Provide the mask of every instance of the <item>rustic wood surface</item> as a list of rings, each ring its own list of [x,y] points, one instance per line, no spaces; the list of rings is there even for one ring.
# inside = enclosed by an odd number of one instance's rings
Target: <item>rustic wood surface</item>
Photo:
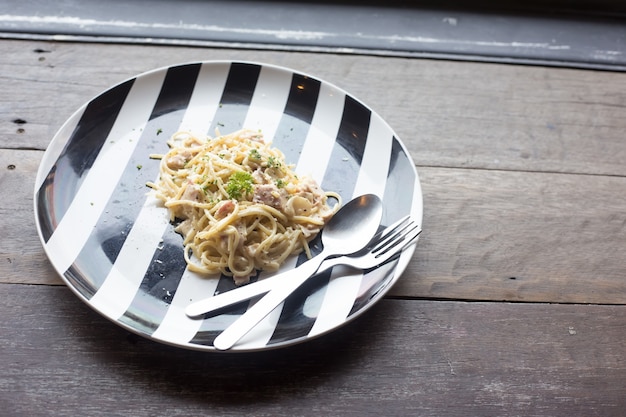
[[[10,416],[63,415],[380,415],[469,416],[622,415],[626,405],[626,265],[626,140],[626,74],[620,73],[480,63],[235,49],[218,49],[2,40],[0,70],[0,309],[0,410]],[[406,144],[416,164],[424,194],[424,233],[406,273],[381,304],[351,325],[308,344],[260,354],[219,355],[184,351],[140,339],[97,315],[70,293],[50,266],[37,237],[32,209],[34,177],[43,152],[59,127],[79,106],[110,86],[154,67],[207,59],[249,60],[281,65],[312,74],[346,89],[382,115]]]
[[[622,306],[596,306],[400,300],[385,300],[361,318],[331,335],[291,348],[252,354],[209,354],[166,347],[129,334],[102,319],[62,287],[10,285],[0,284],[5,314],[0,328],[3,340],[0,349],[4,363],[0,380],[0,401],[11,416],[63,415],[124,416],[254,415],[260,416],[336,415],[445,416],[486,416],[623,415],[626,329]]]

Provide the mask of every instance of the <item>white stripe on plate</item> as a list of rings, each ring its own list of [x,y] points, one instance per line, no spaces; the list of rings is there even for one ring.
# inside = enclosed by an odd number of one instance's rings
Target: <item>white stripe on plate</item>
[[[162,71],[138,78],[131,89],[113,126],[102,148],[68,209],[46,245],[49,257],[57,270],[65,272],[77,257],[92,231],[106,205],[108,200],[124,171],[157,99],[166,72]],[[80,225],[77,225],[76,219],[80,219]],[[143,121],[143,125],[138,125],[138,121]]]
[[[312,122],[302,151],[296,166],[296,172],[301,175],[311,175],[319,184],[322,180],[330,158],[340,124],[343,111],[344,96],[327,87],[322,85]],[[272,336],[277,324],[284,305],[284,301],[276,308],[237,343],[237,349],[254,349],[263,347],[268,343]],[[285,270],[285,264],[281,270]]]
[[[263,66],[261,70],[243,127],[254,130],[260,130],[267,142],[272,141],[283,114],[290,90],[291,81],[291,77],[286,76],[285,72],[269,67]]]
[[[300,158],[296,166],[296,172],[300,175],[309,175],[320,184],[321,184],[328,165],[328,162],[332,153],[341,121],[345,99],[345,95],[339,92],[325,84],[322,83],[315,111],[305,143],[302,149]]]
[[[278,323],[282,310],[283,304],[281,304],[270,313],[237,342],[235,349],[241,349],[245,350],[250,349],[257,349],[265,347],[268,343],[272,336]]]
[[[165,341],[169,343],[184,344],[189,342],[197,333],[202,323],[202,319],[192,319],[186,316],[185,309],[191,302],[200,298],[204,295],[208,297],[215,293],[220,277],[210,277],[195,273],[186,269],[177,288],[173,299],[169,307],[165,316],[157,329],[152,335],[153,338]]]
[[[415,172],[413,198],[411,210],[411,215],[416,221],[420,223],[420,227],[422,226],[423,216],[423,200],[421,186],[418,173]],[[405,148],[405,154],[410,155]]]
[[[338,267],[333,269],[329,283],[325,292],[317,318],[309,334],[311,337],[327,331],[343,323],[351,310],[358,293],[363,274],[352,269],[346,268]]]
[[[368,132],[368,136],[359,173],[353,194],[353,197],[368,193],[375,194],[382,198],[384,194],[389,167],[390,160],[389,156],[392,150],[393,134],[383,120],[374,113],[372,113]]]
[[[87,106],[85,105],[74,113],[64,124],[59,130],[48,146],[45,153],[45,157],[42,161],[38,170],[38,175],[35,184],[35,190],[39,190],[53,166],[55,165],[64,148],[68,142]]]
[[[155,251],[161,242],[163,234],[169,223],[169,214],[162,206],[160,200],[149,194],[122,247],[111,270],[101,286],[89,302],[94,308],[111,319],[117,319],[124,314],[134,298],[153,257]]]
[[[173,299],[162,322],[152,336],[163,341],[185,344],[196,334],[202,324],[202,320],[194,320],[187,317],[184,310],[190,302],[213,295],[218,284],[220,277],[206,277],[186,269],[182,276]],[[220,65],[210,64],[202,67],[188,106],[181,123],[180,129],[202,137],[206,134],[219,107],[220,101],[229,72],[230,64],[226,63]]]
[[[355,187],[353,197],[368,193],[375,194],[383,198],[389,166],[389,157],[392,147],[393,135],[383,120],[372,112],[366,146],[361,166]],[[351,310],[360,288],[363,273],[350,273],[345,269],[343,274],[332,274],[320,311],[311,331],[311,335],[322,333],[343,323]]]
[[[187,131],[198,137],[204,137],[208,133],[213,136],[213,132],[208,132],[214,117],[219,107],[221,98],[228,77],[230,66],[229,62],[219,64],[203,64],[201,68],[188,106],[180,126],[180,130]]]
[[[261,321],[247,334],[236,344],[236,349],[256,349],[261,348],[267,345],[271,338],[278,322],[284,303],[282,303]],[[290,270],[296,267],[298,256],[290,256],[283,264],[277,272],[263,273],[260,279],[265,279],[285,271]],[[194,299],[185,299],[185,306],[191,302],[203,298],[202,294],[206,294],[207,298],[215,292],[214,288],[212,291],[204,290],[196,293]],[[254,302],[252,301],[248,308],[252,306]],[[192,336],[186,340],[190,340]]]
[[[411,209],[411,216],[422,228],[423,214],[423,205],[421,187],[417,173],[415,175],[415,188],[413,192],[413,197]],[[408,265],[408,264],[411,259],[416,247],[416,244],[405,250],[401,255],[397,262],[397,269],[404,271]]]

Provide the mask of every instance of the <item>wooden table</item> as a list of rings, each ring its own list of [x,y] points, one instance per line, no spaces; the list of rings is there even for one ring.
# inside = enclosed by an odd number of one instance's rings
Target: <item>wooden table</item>
[[[626,139],[626,73],[436,60],[234,49],[71,43],[25,40],[1,40],[0,47],[0,227],[0,414],[8,416],[67,415],[111,416],[276,415],[499,416],[600,416],[623,415],[626,404]],[[226,354],[195,352],[162,345],[127,332],[98,315],[72,294],[53,270],[42,249],[33,220],[33,186],[38,163],[55,132],[74,110],[109,86],[149,69],[183,62],[215,59],[251,60],[290,67],[335,83],[370,105],[398,132],[416,163],[424,194],[424,233],[407,270],[385,299],[355,322],[312,342],[264,353]]]

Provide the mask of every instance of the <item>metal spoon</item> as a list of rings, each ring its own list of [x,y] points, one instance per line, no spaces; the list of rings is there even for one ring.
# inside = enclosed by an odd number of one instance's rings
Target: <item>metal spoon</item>
[[[215,349],[224,350],[229,349],[279,305],[294,291],[315,274],[324,260],[333,257],[351,254],[360,250],[368,244],[375,234],[379,226],[382,216],[382,202],[376,195],[368,194],[353,199],[340,209],[325,226],[321,235],[323,249],[321,253],[293,270],[294,276],[278,287],[273,289],[249,309],[218,336],[214,342]]]

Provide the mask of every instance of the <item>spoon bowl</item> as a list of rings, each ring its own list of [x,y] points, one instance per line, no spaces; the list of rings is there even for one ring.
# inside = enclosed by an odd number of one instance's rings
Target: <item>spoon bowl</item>
[[[345,255],[353,253],[363,248],[372,238],[379,227],[382,215],[382,202],[378,196],[371,194],[366,194],[351,200],[334,215],[323,229],[321,233],[321,240],[324,248],[322,253],[318,257],[325,259],[334,255]]]

